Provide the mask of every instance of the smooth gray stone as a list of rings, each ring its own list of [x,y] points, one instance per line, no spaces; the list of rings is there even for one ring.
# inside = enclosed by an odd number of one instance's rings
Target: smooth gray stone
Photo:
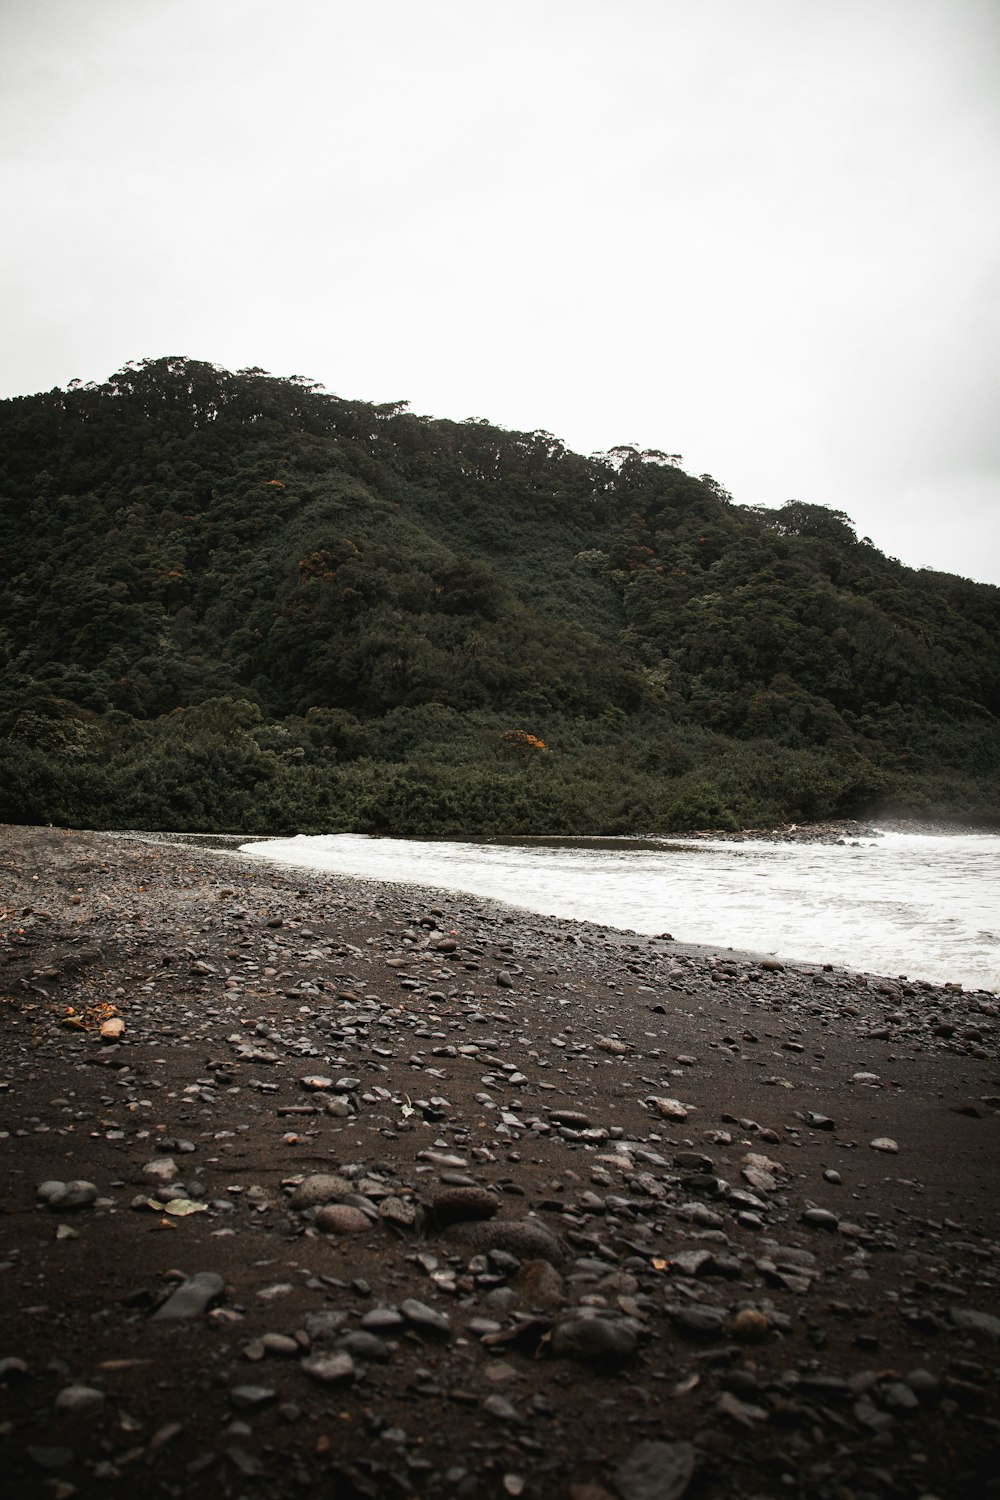
[[[568,1358],[599,1366],[617,1366],[632,1358],[637,1348],[637,1339],[633,1332],[621,1324],[598,1318],[581,1318],[570,1319],[557,1325],[552,1332],[550,1347],[554,1357]]]
[[[839,1227],[839,1221],[836,1215],[830,1211],[819,1208],[809,1208],[802,1213],[801,1219],[808,1227],[821,1229],[831,1232],[836,1232]]]
[[[56,1396],[54,1406],[57,1410],[78,1413],[89,1411],[103,1404],[106,1398],[104,1392],[83,1384],[75,1384],[63,1388]]]
[[[714,1257],[710,1251],[699,1249],[672,1252],[669,1257],[671,1266],[687,1277],[697,1277],[708,1272],[713,1267]]]
[[[63,1446],[42,1446],[28,1445],[26,1452],[33,1462],[41,1468],[48,1470],[68,1467],[74,1461],[74,1453],[71,1448]]]
[[[670,1304],[665,1306],[665,1310],[673,1323],[681,1332],[697,1337],[712,1337],[722,1332],[726,1315],[723,1309],[708,1305]]]
[[[41,1183],[37,1190],[37,1196],[52,1211],[68,1211],[90,1206],[97,1200],[99,1190],[96,1185],[88,1181],[78,1179],[66,1182],[51,1180]]]
[[[450,1334],[450,1322],[448,1317],[416,1299],[411,1298],[404,1301],[400,1306],[400,1311],[406,1319],[416,1327],[424,1331],[440,1335]]]
[[[392,1352],[388,1344],[375,1334],[363,1329],[357,1329],[337,1340],[336,1349],[347,1353],[353,1357],[364,1362],[383,1364],[390,1360]]]
[[[376,1307],[365,1313],[361,1319],[361,1327],[368,1332],[377,1333],[394,1332],[405,1326],[406,1320],[402,1314],[394,1308],[386,1307]]]
[[[949,1313],[952,1323],[958,1328],[986,1334],[1000,1340],[1000,1317],[970,1308],[952,1307]]]
[[[301,1361],[301,1369],[312,1378],[321,1383],[329,1385],[345,1383],[354,1379],[356,1372],[354,1361],[349,1353],[341,1352],[328,1355],[311,1355]]]
[[[64,1193],[54,1201],[50,1200],[49,1206],[61,1210],[72,1210],[90,1206],[94,1203],[98,1195],[98,1189],[95,1184],[84,1180],[74,1180],[66,1183]]]
[[[262,1347],[267,1353],[280,1356],[298,1356],[303,1352],[296,1340],[290,1336],[274,1332],[263,1334],[260,1341]]]
[[[230,1392],[230,1400],[234,1407],[243,1410],[253,1410],[266,1405],[276,1399],[277,1392],[271,1388],[248,1384],[232,1388]]]
[[[492,1394],[483,1401],[483,1410],[492,1417],[499,1421],[514,1424],[522,1421],[521,1415],[513,1405],[503,1397],[496,1394]]]
[[[218,1273],[202,1272],[183,1282],[168,1300],[152,1316],[151,1320],[169,1320],[194,1318],[202,1314],[221,1297],[224,1287],[224,1280]]]
[[[59,1197],[65,1192],[67,1184],[63,1180],[48,1179],[38,1184],[36,1191],[38,1198],[44,1202],[48,1203]]]
[[[683,1441],[675,1442],[644,1441],[638,1444],[616,1470],[614,1478],[615,1487],[622,1500],[680,1500],[687,1488],[694,1473],[695,1451],[692,1444]]]

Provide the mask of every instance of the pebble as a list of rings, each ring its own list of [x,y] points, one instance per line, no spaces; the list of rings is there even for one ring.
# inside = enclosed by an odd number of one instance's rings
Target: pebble
[[[482,1409],[489,1415],[495,1419],[510,1424],[520,1423],[523,1419],[511,1402],[495,1393],[486,1397],[482,1403]]]
[[[665,1305],[664,1309],[674,1326],[681,1332],[696,1338],[709,1338],[717,1336],[723,1331],[726,1319],[725,1309],[706,1305],[673,1303]]]
[[[722,1391],[716,1400],[715,1407],[716,1412],[741,1426],[751,1428],[753,1424],[767,1419],[767,1411],[762,1407],[743,1401],[729,1391]]]
[[[350,1332],[337,1341],[337,1348],[347,1353],[352,1357],[364,1363],[374,1363],[381,1364],[388,1363],[392,1356],[392,1350],[389,1344],[376,1334],[362,1329],[358,1329]]]
[[[265,1302],[270,1302],[288,1295],[294,1290],[292,1282],[278,1282],[259,1289],[256,1294],[258,1299]]]
[[[347,1204],[338,1203],[323,1205],[317,1209],[315,1217],[315,1226],[324,1233],[336,1235],[352,1235],[367,1232],[372,1226],[368,1216],[359,1209]]]
[[[391,1195],[379,1202],[378,1213],[380,1219],[400,1229],[409,1229],[414,1227],[417,1223],[419,1215],[417,1204],[412,1200]]]
[[[906,1382],[890,1380],[882,1386],[880,1394],[886,1406],[893,1410],[909,1411],[919,1407],[919,1398]]]
[[[294,1357],[301,1353],[300,1347],[296,1340],[288,1335],[277,1332],[269,1332],[262,1335],[260,1342],[264,1351],[269,1354],[286,1357]]]
[[[757,1309],[743,1308],[734,1313],[725,1325],[726,1332],[738,1341],[745,1343],[758,1343],[767,1338],[771,1328],[770,1321],[766,1315]]]
[[[305,1178],[293,1191],[290,1201],[292,1208],[300,1210],[327,1204],[345,1197],[354,1192],[353,1184],[343,1177],[335,1174],[314,1174]]]
[[[29,1458],[40,1468],[47,1470],[53,1470],[70,1467],[74,1460],[74,1450],[68,1447],[59,1445],[28,1445],[25,1450]]]
[[[549,1262],[543,1259],[533,1259],[524,1263],[517,1272],[513,1286],[521,1303],[532,1308],[555,1308],[562,1305],[566,1297],[566,1289],[564,1279]]]
[[[650,1108],[662,1118],[679,1122],[687,1120],[691,1109],[676,1099],[670,1097],[650,1096],[646,1101]]]
[[[695,1473],[695,1450],[690,1442],[643,1441],[636,1445],[615,1471],[614,1481],[620,1500],[680,1500],[686,1492]]]
[[[811,1228],[823,1229],[829,1232],[836,1232],[839,1227],[839,1219],[833,1212],[820,1208],[813,1207],[805,1210],[801,1216],[802,1222]]]
[[[888,1137],[877,1137],[869,1143],[871,1148],[877,1151],[888,1154],[897,1154],[899,1150],[898,1142]]]
[[[415,1298],[407,1298],[400,1305],[400,1311],[406,1320],[422,1332],[438,1336],[450,1336],[451,1328],[449,1317]]]
[[[361,1319],[361,1327],[366,1330],[381,1333],[398,1331],[406,1326],[406,1318],[397,1309],[389,1307],[376,1307],[366,1312]]]
[[[78,1414],[92,1410],[102,1405],[106,1398],[104,1393],[96,1388],[81,1384],[75,1384],[63,1388],[56,1396],[54,1406],[56,1410]]]
[[[558,1239],[544,1225],[524,1220],[500,1220],[486,1223],[459,1224],[451,1233],[462,1242],[479,1250],[505,1250],[522,1259],[543,1259],[555,1266],[560,1266],[566,1257]]]
[[[175,1183],[179,1176],[179,1169],[172,1156],[157,1157],[146,1163],[142,1169],[143,1175],[152,1179],[159,1184]]]
[[[197,1317],[209,1309],[223,1294],[225,1282],[219,1274],[211,1272],[202,1272],[184,1281],[173,1293],[164,1304],[152,1314],[152,1321],[179,1320]]]
[[[499,1198],[487,1189],[479,1186],[457,1186],[438,1189],[429,1196],[429,1205],[438,1221],[442,1224],[490,1219],[497,1214],[499,1207]]]
[[[957,1328],[987,1335],[995,1339],[1000,1339],[1000,1316],[964,1307],[952,1307],[949,1312],[950,1320]]]
[[[91,1206],[95,1203],[99,1195],[99,1189],[91,1182],[80,1179],[66,1182],[51,1180],[38,1184],[37,1197],[52,1211],[72,1211]]]
[[[345,1351],[326,1355],[309,1355],[301,1361],[301,1369],[316,1382],[326,1385],[340,1385],[353,1381],[357,1373],[354,1361],[350,1354]]]
[[[255,1410],[271,1404],[277,1397],[277,1393],[273,1388],[249,1384],[244,1384],[232,1388],[229,1394],[232,1405],[239,1410]]]
[[[671,1270],[688,1277],[696,1277],[707,1273],[714,1266],[714,1257],[711,1251],[703,1249],[692,1249],[672,1252],[669,1257],[669,1265]]]
[[[599,1367],[614,1368],[631,1360],[637,1351],[637,1338],[633,1331],[622,1324],[599,1318],[576,1317],[560,1322],[552,1330],[549,1348],[553,1357],[572,1359]]]
[[[305,1331],[314,1343],[323,1343],[332,1341],[340,1335],[347,1321],[347,1313],[340,1309],[325,1308],[309,1314],[305,1321]]]

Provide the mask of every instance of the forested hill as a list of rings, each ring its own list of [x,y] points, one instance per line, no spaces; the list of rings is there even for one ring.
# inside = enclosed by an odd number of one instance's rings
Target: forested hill
[[[1000,590],[932,571],[912,571],[857,537],[847,514],[794,500],[777,510],[740,506],[709,475],[689,476],[677,456],[627,447],[583,458],[548,434],[414,416],[403,402],[375,405],[336,399],[303,380],[167,357],[128,366],[105,382],[0,402],[0,495],[4,540],[0,603],[0,819],[102,827],[264,831],[610,833],[756,825],[882,811],[996,821],[1000,806]]]

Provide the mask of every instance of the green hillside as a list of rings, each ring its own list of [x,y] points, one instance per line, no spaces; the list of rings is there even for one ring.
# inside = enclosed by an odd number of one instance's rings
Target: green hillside
[[[305,382],[168,357],[128,366],[105,383],[0,402],[0,496],[5,542],[0,594],[0,820],[102,827],[266,831],[613,833],[773,824],[880,811],[995,821],[1000,805],[1000,590],[936,572],[910,570],[857,537],[847,514],[793,500],[777,511],[739,506],[710,476],[690,477],[675,456],[624,448],[586,458],[549,435],[415,416],[403,402],[375,405],[337,399]]]

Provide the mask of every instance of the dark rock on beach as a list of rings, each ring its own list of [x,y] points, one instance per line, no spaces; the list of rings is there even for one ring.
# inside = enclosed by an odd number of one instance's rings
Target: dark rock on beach
[[[7,1494],[32,1500],[129,1494],[267,1500],[292,1494],[461,1500],[522,1495],[533,1500],[751,1500],[806,1493],[813,1500],[957,1500],[997,1494],[1000,1237],[1000,1005],[992,994],[712,950],[513,911],[475,898],[274,868],[238,852],[237,842],[7,828],[0,830],[0,1462]]]

